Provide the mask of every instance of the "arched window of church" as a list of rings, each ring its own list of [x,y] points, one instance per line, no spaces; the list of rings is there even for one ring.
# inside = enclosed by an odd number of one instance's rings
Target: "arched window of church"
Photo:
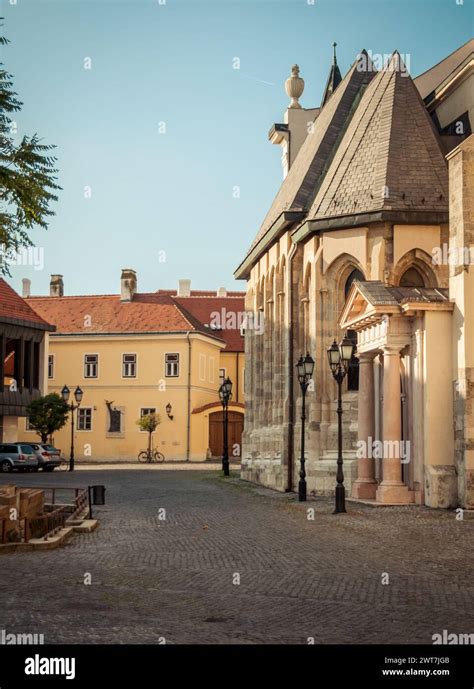
[[[347,279],[345,285],[345,295],[346,300],[348,295],[354,281],[356,280],[361,281],[366,280],[363,274],[359,269],[354,269],[350,274]]]
[[[349,365],[347,377],[348,391],[358,391],[359,387],[359,360],[354,354]],[[366,280],[363,274],[359,269],[354,269],[347,278],[345,285],[345,298],[347,299],[350,290],[355,280],[362,281]],[[355,348],[357,342],[357,335],[355,331],[349,330],[346,335],[352,340]]]
[[[424,287],[425,283],[423,278],[420,272],[414,267],[409,267],[402,276],[399,283],[399,287]]]

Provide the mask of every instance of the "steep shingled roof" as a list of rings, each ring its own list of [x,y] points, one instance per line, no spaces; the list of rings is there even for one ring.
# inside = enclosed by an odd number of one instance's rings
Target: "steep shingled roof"
[[[471,39],[438,63],[415,78],[414,82],[419,92],[422,99],[425,99],[433,93],[442,82],[446,79],[468,58],[474,56],[474,39]]]
[[[435,129],[411,77],[406,70],[399,55],[396,51],[389,62],[367,88],[348,127],[308,213],[308,219],[334,218],[378,211],[431,211],[448,212],[448,175],[446,162],[441,150]]]
[[[21,296],[17,294],[3,278],[0,278],[0,321],[9,322],[20,322],[26,326],[35,327],[45,330],[54,330],[53,326],[33,309],[30,306]]]
[[[375,73],[365,50],[360,55],[315,120],[312,133],[308,134],[295,160],[281,186],[247,254],[248,256],[265,235],[284,210],[304,210],[329,160],[337,141],[353,110],[354,103],[361,92],[373,78]]]

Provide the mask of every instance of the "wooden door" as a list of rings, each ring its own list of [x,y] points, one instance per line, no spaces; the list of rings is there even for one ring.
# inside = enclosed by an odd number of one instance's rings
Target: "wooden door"
[[[229,459],[240,457],[243,426],[243,414],[233,411],[228,411],[228,449]],[[210,413],[209,420],[209,446],[213,457],[222,457],[223,447],[223,411]],[[238,454],[235,453],[237,447]]]

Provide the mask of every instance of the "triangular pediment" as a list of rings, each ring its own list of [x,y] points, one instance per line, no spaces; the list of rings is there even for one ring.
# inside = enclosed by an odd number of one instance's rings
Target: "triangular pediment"
[[[386,313],[400,312],[399,302],[389,286],[380,281],[354,281],[339,319],[339,324],[342,329],[352,329],[358,324],[378,318]]]
[[[362,292],[357,281],[355,281],[352,286],[348,296],[339,320],[339,324],[342,329],[348,329],[351,324],[355,321],[369,317],[374,311],[374,305]]]

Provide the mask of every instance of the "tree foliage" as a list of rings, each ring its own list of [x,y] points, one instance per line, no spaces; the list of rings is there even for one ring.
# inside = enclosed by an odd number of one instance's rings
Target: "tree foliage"
[[[27,406],[27,414],[29,418],[30,427],[35,430],[40,437],[42,442],[46,443],[51,436],[65,425],[67,421],[69,412],[69,405],[56,393],[52,393],[34,400]]]
[[[141,417],[136,422],[140,429],[149,433],[148,444],[149,449],[151,449],[151,442],[153,433],[161,422],[159,415],[155,413],[151,413]]]
[[[60,189],[57,182],[56,158],[50,154],[54,146],[44,144],[37,134],[30,136],[23,136],[19,142],[15,142],[16,124],[12,118],[13,114],[20,111],[23,103],[17,99],[17,95],[13,88],[12,76],[4,69],[4,65],[0,62],[0,275],[9,274],[8,261],[23,247],[27,247],[33,244],[28,231],[37,226],[47,229],[49,217],[55,214],[50,208],[50,203],[57,200],[56,191]],[[9,43],[8,39],[0,36],[0,45],[5,46]]]

